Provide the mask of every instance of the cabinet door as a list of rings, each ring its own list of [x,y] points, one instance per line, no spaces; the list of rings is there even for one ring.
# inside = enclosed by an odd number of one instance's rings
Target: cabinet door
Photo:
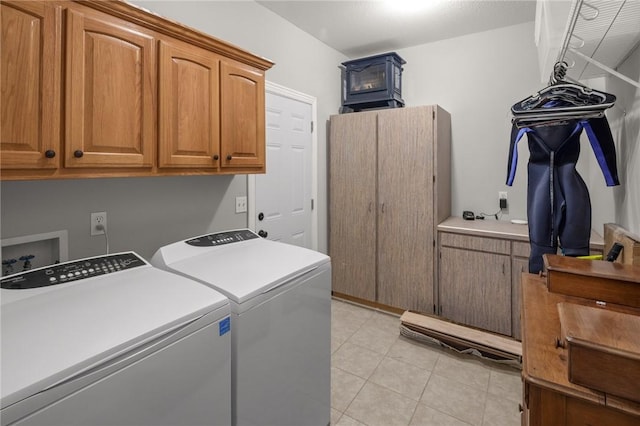
[[[528,272],[528,259],[524,258],[513,258],[512,263],[512,336],[521,341],[521,314],[522,294],[521,289],[522,283],[522,273]]]
[[[219,163],[220,133],[219,119],[220,115],[219,98],[219,57],[212,53],[196,47],[176,42],[161,41],[159,55],[159,167],[184,167],[217,168]]]
[[[138,31],[131,25],[105,14],[91,12],[91,14],[69,9],[67,17],[66,137],[65,144],[65,167],[76,168],[93,167],[152,167],[155,142],[155,113],[153,100],[156,74],[153,38]]]
[[[338,292],[370,301],[376,301],[376,113],[365,113],[331,116],[329,150],[329,253],[332,259],[332,290]]]
[[[441,315],[456,322],[511,336],[511,281],[510,256],[446,247],[442,247],[440,251],[439,288],[441,311]]]
[[[54,169],[59,166],[60,126],[61,16],[60,7],[51,5],[45,2],[23,2],[3,2],[0,6],[1,32],[0,45],[1,71],[1,92],[0,105],[1,111],[0,168],[5,169]]]
[[[433,313],[434,254],[433,169],[433,119],[431,106],[381,111],[378,116],[378,243],[378,302],[400,308]]]
[[[265,93],[264,72],[247,65],[223,61],[221,65],[221,143],[222,167],[251,167],[264,169],[265,165]]]

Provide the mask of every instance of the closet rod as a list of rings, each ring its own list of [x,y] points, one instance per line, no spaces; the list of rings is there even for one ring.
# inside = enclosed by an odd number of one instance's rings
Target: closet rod
[[[558,57],[556,62],[558,63],[563,62],[572,36],[577,22],[578,17],[580,14],[583,2],[583,0],[578,0],[573,11],[569,24],[567,31],[563,40],[563,43],[559,52]]]
[[[640,82],[634,80],[626,76],[603,64],[587,56],[573,48],[568,48],[568,50],[577,55],[581,58],[590,63],[606,71],[614,76],[619,78],[628,83],[640,88]]]

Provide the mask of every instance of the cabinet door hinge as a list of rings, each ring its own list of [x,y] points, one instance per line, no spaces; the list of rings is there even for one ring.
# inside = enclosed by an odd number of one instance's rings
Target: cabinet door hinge
[[[434,184],[436,181],[436,177],[437,176],[433,175],[433,180]]]
[[[314,129],[314,123],[312,120],[310,123],[310,132],[313,133]]]
[[[311,210],[315,209],[314,208],[314,199],[311,199]]]
[[[432,111],[432,117],[434,121],[435,119],[435,110]]]
[[[434,248],[436,245],[436,244],[435,240],[432,241],[433,244],[432,244]]]
[[[436,311],[436,306],[437,305],[433,304],[433,309],[432,313],[434,313],[435,315]]]

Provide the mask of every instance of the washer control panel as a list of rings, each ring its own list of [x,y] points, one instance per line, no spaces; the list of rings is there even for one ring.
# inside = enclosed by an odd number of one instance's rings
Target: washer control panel
[[[133,252],[128,252],[96,257],[73,261],[57,264],[12,275],[1,280],[1,289],[29,289],[67,283],[101,275],[104,275],[124,270],[146,265],[145,261]]]
[[[186,241],[187,244],[198,247],[205,247],[218,246],[257,238],[261,238],[258,235],[247,229],[238,230],[215,233],[194,238]]]

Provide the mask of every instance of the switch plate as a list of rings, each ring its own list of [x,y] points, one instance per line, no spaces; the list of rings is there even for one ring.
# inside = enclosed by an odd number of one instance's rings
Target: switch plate
[[[90,230],[92,236],[105,234],[105,229],[107,229],[107,212],[95,212],[91,214],[91,226]],[[98,225],[102,225],[103,229],[98,229]]]
[[[247,198],[246,196],[242,196],[240,197],[236,197],[236,204],[235,211],[236,213],[240,213],[247,212]]]

